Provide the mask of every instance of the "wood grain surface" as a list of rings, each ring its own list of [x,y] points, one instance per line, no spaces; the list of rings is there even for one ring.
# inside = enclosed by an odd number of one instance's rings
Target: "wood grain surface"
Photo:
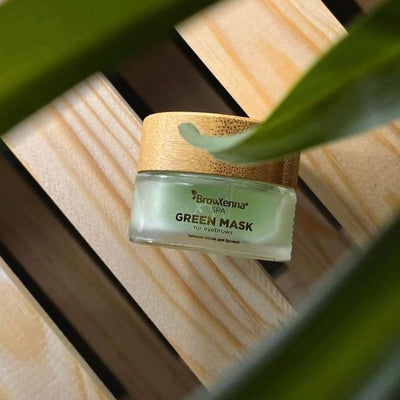
[[[191,19],[179,27],[179,31],[191,47],[251,118],[265,118],[307,68],[317,59],[319,55],[345,34],[345,30],[323,4],[320,0],[233,0],[219,3],[215,7]],[[360,244],[371,238],[399,209],[400,199],[400,161],[399,154],[400,138],[397,122],[371,133],[311,150],[302,154],[300,174],[307,184],[342,225],[354,241]]]
[[[0,400],[27,400],[35,399],[58,400],[97,400],[114,399],[111,395],[93,372],[48,317],[7,266],[2,258],[0,258]]]
[[[140,121],[105,80],[98,75],[79,85],[6,135],[5,140],[12,150],[93,248],[201,380],[208,385],[264,335],[282,324],[292,312],[292,308],[258,263],[251,260],[156,248],[131,244],[128,240],[128,223],[137,163],[140,134]]]
[[[116,389],[127,393],[133,399],[150,400],[154,399],[173,400],[182,398],[194,389],[199,383],[193,374],[180,358],[166,347],[164,341],[159,338],[143,319],[142,312],[116,285],[105,272],[106,268],[82,241],[68,223],[63,215],[52,208],[48,198],[37,188],[33,179],[18,167],[14,157],[5,151],[2,145],[0,149],[0,252],[4,251],[4,256],[19,273],[24,269],[23,278],[28,275],[95,354],[108,368],[123,388]],[[62,328],[70,332],[63,321],[52,313]],[[73,333],[71,340],[82,350],[82,345]],[[81,354],[92,359],[91,354],[86,351]],[[94,363],[94,368],[99,368],[98,363]],[[48,307],[48,301],[42,303]],[[30,288],[32,283],[28,281]]]
[[[335,228],[326,217],[322,214],[318,208],[307,196],[302,189],[297,191],[298,201],[296,211],[295,231],[293,241],[293,245],[292,260],[287,263],[286,277],[280,276],[275,281],[282,291],[295,306],[300,304],[300,301],[304,299],[310,295],[316,283],[330,270],[347,255],[354,247],[352,242],[342,231]],[[282,277],[285,282],[291,282],[295,287],[290,288],[282,284]]]

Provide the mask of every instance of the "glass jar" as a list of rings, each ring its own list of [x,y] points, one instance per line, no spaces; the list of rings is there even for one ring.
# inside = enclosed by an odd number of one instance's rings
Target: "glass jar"
[[[291,258],[292,236],[296,202],[295,181],[297,177],[297,160],[289,159],[283,161],[252,166],[233,166],[213,159],[203,151],[193,148],[182,139],[177,131],[180,122],[194,121],[201,130],[213,133],[217,131],[233,131],[229,126],[229,121],[237,133],[255,122],[246,118],[195,113],[160,113],[148,117],[144,123],[138,174],[136,180],[129,232],[130,241],[137,243],[178,248],[277,261],[286,261]]]
[[[213,175],[173,172],[142,172],[137,175],[131,219],[129,236],[132,242],[218,253],[269,260],[281,261],[290,260],[293,224],[295,211],[296,195],[294,190],[283,186],[237,178],[229,178]]]

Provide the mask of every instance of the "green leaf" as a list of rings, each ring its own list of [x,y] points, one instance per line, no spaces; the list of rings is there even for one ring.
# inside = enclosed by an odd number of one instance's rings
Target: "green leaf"
[[[242,135],[219,138],[212,138],[184,129],[183,136],[187,141],[212,153],[216,158],[235,163],[257,162],[297,152],[306,148],[349,135],[359,133],[386,123],[400,115],[400,0],[388,0],[372,14],[356,23],[347,36],[322,57],[296,85],[293,89],[271,114],[269,118],[255,129]]]
[[[400,393],[399,388],[400,371],[399,367],[400,331],[400,217],[380,238],[374,246],[359,256],[356,261],[338,271],[336,279],[330,279],[327,287],[320,288],[305,312],[300,312],[295,322],[274,341],[265,343],[253,356],[245,369],[235,371],[214,391],[214,395],[199,393],[192,399],[245,400],[265,399],[282,400],[316,400],[360,398],[380,399],[385,397],[361,397],[366,393],[397,393],[391,398],[399,398]]]
[[[212,0],[189,1],[185,0],[10,0],[0,5],[0,134],[4,132],[20,120],[77,82],[96,71],[110,66],[123,56],[139,52],[171,31],[175,23],[199,9],[213,2]]]

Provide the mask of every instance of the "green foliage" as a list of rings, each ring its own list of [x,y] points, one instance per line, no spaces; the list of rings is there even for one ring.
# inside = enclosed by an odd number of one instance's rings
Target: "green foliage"
[[[192,144],[207,150],[219,159],[235,163],[244,163],[257,162],[301,151],[306,148],[345,136],[362,132],[386,123],[400,115],[400,0],[389,0],[368,17],[362,19],[350,30],[350,34],[337,44],[316,63],[265,121],[256,128],[235,136],[211,138],[200,134],[195,127],[183,126],[179,129],[183,137]]]
[[[212,0],[189,1],[185,0],[77,0],[60,1],[53,0],[9,0],[0,6],[0,135],[29,114],[93,72],[110,66],[123,56],[137,53],[168,33],[178,21],[212,2]]]
[[[300,313],[299,317],[276,341],[268,342],[255,353],[245,369],[233,372],[215,391],[213,396],[206,393],[198,393],[192,399],[239,400],[304,400],[355,399],[382,400],[388,398],[399,398],[400,394],[400,255],[399,247],[400,229],[400,218],[381,237],[374,246],[342,269],[336,279],[329,279],[329,287],[323,287],[314,297],[313,302],[305,313]]]

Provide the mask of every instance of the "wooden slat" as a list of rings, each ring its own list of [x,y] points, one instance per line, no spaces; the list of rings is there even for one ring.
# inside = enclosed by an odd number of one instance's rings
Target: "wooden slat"
[[[298,201],[296,211],[296,216],[295,229],[293,241],[293,249],[292,260],[287,264],[288,270],[286,273],[296,285],[296,290],[289,290],[280,284],[280,280],[277,280],[278,287],[285,293],[292,304],[297,305],[311,293],[316,282],[320,279],[352,250],[353,246],[352,241],[347,238],[342,232],[334,228],[330,222],[325,218],[314,204],[307,197],[302,190],[297,190]]]
[[[128,227],[140,136],[140,122],[101,76],[96,76],[76,87],[37,115],[20,125],[6,136],[6,141],[13,151],[79,231],[202,381],[208,385],[262,336],[280,325],[293,310],[258,263],[250,260],[134,245],[128,241]]]
[[[16,168],[11,157],[7,156],[0,147],[0,224],[0,242],[14,261],[23,268],[92,349],[111,371],[132,398],[173,400],[182,398],[198,385],[198,381],[180,359],[165,347],[164,343],[153,333],[137,310],[122,294],[115,286],[101,268],[100,262],[88,252],[85,246],[64,222],[64,218],[49,208],[48,202],[33,188],[29,179]]]
[[[264,118],[300,76],[317,58],[320,54],[345,33],[344,29],[323,4],[320,0],[234,0],[224,2],[181,25],[179,31],[196,53],[248,114],[255,118]],[[400,167],[399,156],[400,136],[397,131],[399,126],[395,123],[367,135],[321,147],[302,153],[300,175],[356,242],[361,243],[375,235],[377,231],[398,210],[400,202]]]
[[[304,154],[301,170],[302,175],[312,188],[316,188],[320,198],[335,215],[358,244],[362,244],[374,237],[386,222],[395,216],[399,210],[400,198],[400,147],[399,123],[394,122],[389,125],[366,135],[337,143],[320,149],[311,151]]]
[[[48,317],[7,266],[2,258],[0,258],[0,399],[9,400],[42,399],[74,400],[85,399],[97,400],[114,399],[101,382]]]

